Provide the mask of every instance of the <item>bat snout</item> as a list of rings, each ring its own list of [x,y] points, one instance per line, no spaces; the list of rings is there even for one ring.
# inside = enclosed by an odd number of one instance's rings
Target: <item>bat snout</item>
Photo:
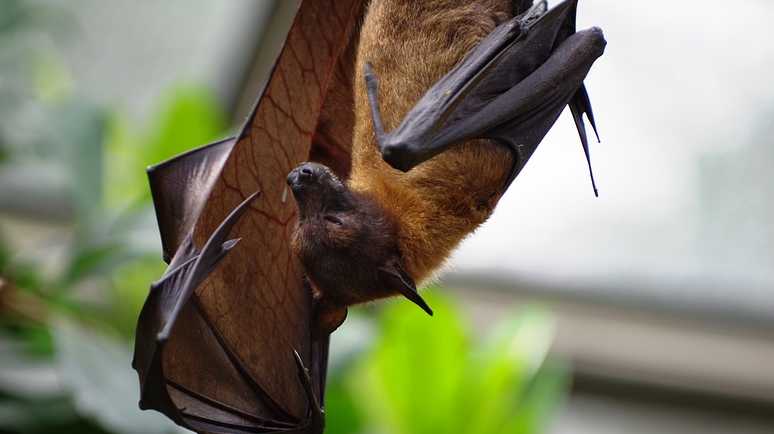
[[[300,191],[307,187],[318,185],[320,186],[340,183],[337,179],[326,166],[317,163],[309,162],[305,162],[293,169],[288,175],[286,181],[289,186],[295,191]]]
[[[306,184],[312,183],[320,177],[321,171],[316,163],[302,163],[290,172],[287,177],[287,183],[291,186],[300,186]]]

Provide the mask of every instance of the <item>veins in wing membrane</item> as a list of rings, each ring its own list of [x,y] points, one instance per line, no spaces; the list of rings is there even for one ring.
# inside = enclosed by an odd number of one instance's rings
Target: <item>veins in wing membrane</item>
[[[265,419],[266,423],[285,427],[298,425],[301,421],[286,412],[279,405],[252,377],[246,370],[243,363],[236,354],[232,351],[219,331],[214,325],[209,317],[206,313],[201,305],[198,295],[194,294],[192,298],[193,306],[198,314],[210,330],[221,348],[226,355],[231,364],[249,387],[267,406],[271,412],[278,416],[278,419]]]

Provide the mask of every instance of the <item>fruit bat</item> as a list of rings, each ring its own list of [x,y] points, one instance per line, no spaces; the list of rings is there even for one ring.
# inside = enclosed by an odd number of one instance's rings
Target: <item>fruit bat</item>
[[[436,271],[457,244],[489,216],[502,194],[514,180],[566,106],[570,107],[596,192],[583,117],[584,113],[596,132],[592,109],[583,81],[595,60],[603,54],[606,43],[598,27],[576,33],[577,0],[565,0],[549,11],[546,2],[475,1],[410,2],[406,0],[382,0],[371,4],[362,24],[355,69],[363,72],[364,81],[355,84],[355,112],[351,172],[346,182],[322,164],[311,162],[297,166],[287,178],[299,207],[299,218],[291,247],[301,260],[320,307],[321,329],[333,330],[345,319],[348,306],[396,295],[404,296],[431,315],[432,311],[419,294],[416,283]]]
[[[548,13],[544,2],[501,0],[422,2],[403,0],[374,0],[368,7],[360,0],[303,0],[259,101],[237,136],[204,147],[148,169],[168,270],[152,287],[138,321],[133,365],[140,377],[141,408],[158,410],[183,427],[205,433],[322,433],[329,334],[345,320],[347,306],[401,293],[430,313],[414,284],[434,271],[460,239],[486,218],[564,107],[569,104],[587,152],[582,114],[594,121],[582,81],[604,44],[599,30],[575,33],[575,1],[566,1]]]

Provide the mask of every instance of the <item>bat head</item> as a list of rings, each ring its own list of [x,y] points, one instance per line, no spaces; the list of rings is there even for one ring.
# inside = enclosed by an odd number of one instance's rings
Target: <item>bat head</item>
[[[371,197],[351,190],[325,166],[315,163],[303,163],[290,172],[287,179],[299,207],[299,219],[292,238],[292,248],[304,267],[308,277],[319,291],[338,305],[348,306],[400,293],[402,282],[378,271],[395,269],[400,257],[397,242],[397,227],[393,218]]]
[[[287,182],[293,192],[299,211],[299,223],[306,226],[317,226],[314,236],[315,242],[326,244],[327,247],[342,246],[358,240],[368,239],[379,234],[394,232],[391,221],[380,207],[367,197],[353,192],[326,166],[316,163],[302,163],[288,174]]]
[[[355,243],[364,243],[372,248],[380,244],[373,238],[378,238],[383,234],[394,233],[392,222],[380,207],[367,197],[353,192],[326,166],[316,163],[307,162],[299,165],[288,174],[287,182],[292,190],[299,209],[299,224],[309,246],[317,246],[315,250],[350,247]]]

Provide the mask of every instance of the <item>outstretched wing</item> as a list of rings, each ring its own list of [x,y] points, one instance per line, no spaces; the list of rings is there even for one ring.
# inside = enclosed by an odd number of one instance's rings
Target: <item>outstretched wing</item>
[[[153,167],[149,172],[168,268],[161,280],[153,285],[138,323],[134,365],[140,376],[142,394],[141,407],[160,411],[179,424],[199,432],[218,433],[279,432],[322,433],[322,403],[327,365],[328,339],[313,332],[313,300],[303,282],[301,268],[290,252],[289,235],[296,218],[294,205],[284,190],[286,173],[309,156],[311,144],[336,64],[362,11],[362,0],[303,0],[264,90],[239,135]]]
[[[489,138],[505,143],[513,149],[517,158],[509,182],[517,175],[566,106],[570,105],[587,158],[589,154],[582,114],[586,114],[594,127],[590,102],[582,82],[594,61],[603,53],[605,41],[599,28],[576,32],[575,19],[578,0],[566,0],[546,13],[546,2],[539,2],[524,13],[499,26],[474,49],[457,66],[430,88],[394,131],[387,133],[382,132],[375,96],[371,100],[377,136],[386,161],[402,170],[408,170],[441,152],[452,144],[475,138]],[[366,70],[366,81],[371,90],[376,88],[374,72]]]

